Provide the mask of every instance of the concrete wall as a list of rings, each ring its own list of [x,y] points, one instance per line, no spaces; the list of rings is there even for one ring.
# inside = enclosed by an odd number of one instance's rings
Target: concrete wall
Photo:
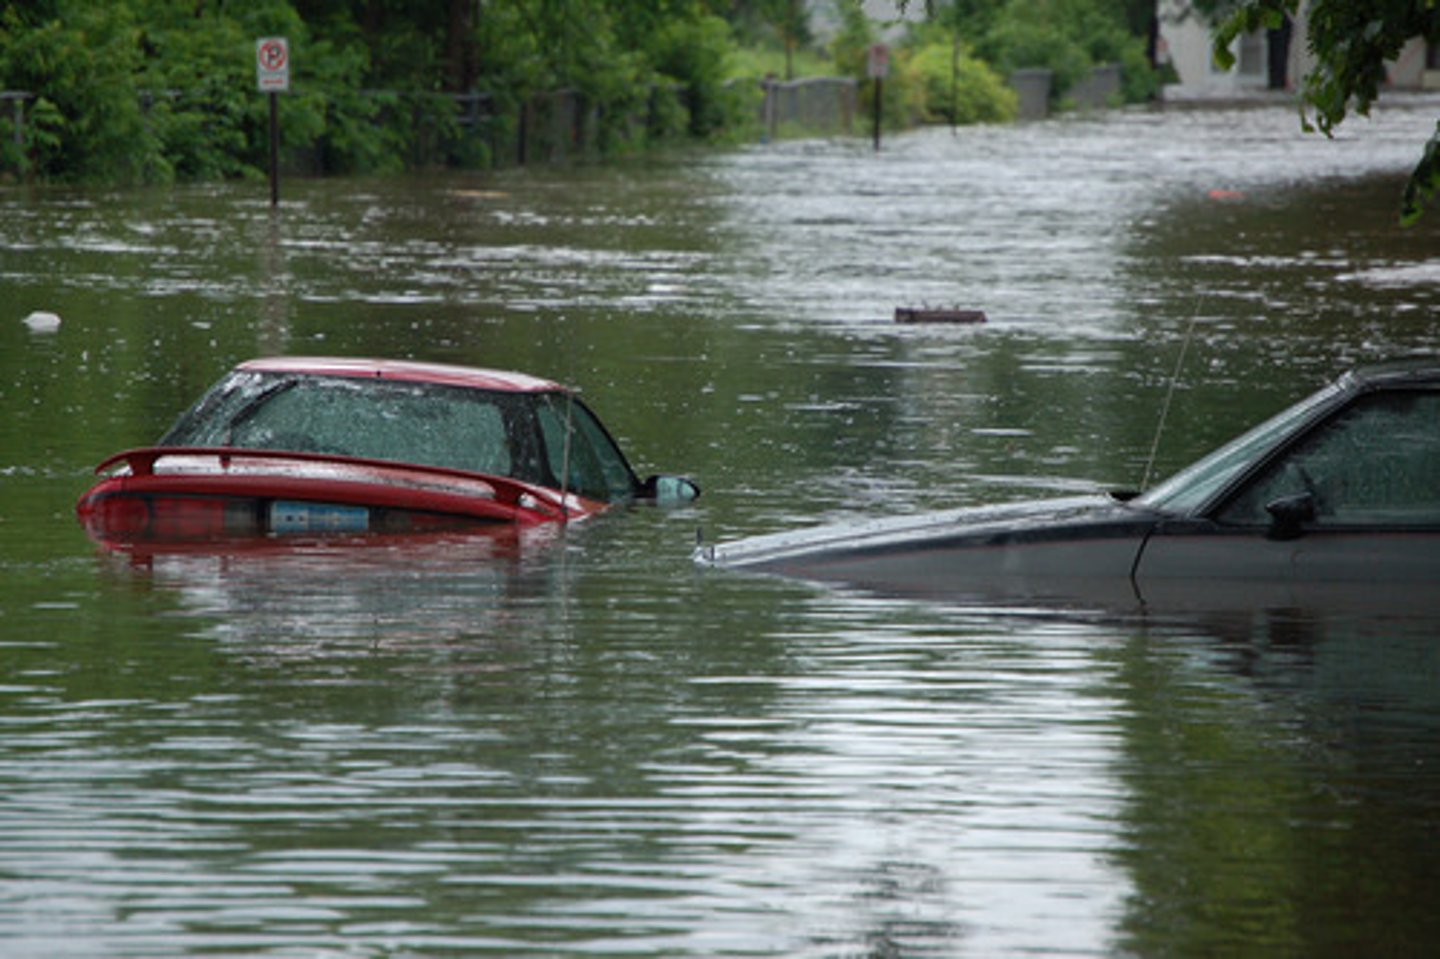
[[[1107,64],[1095,67],[1066,93],[1065,97],[1081,110],[1098,109],[1113,105],[1121,94],[1121,70],[1119,64]],[[1049,115],[1053,80],[1052,70],[1041,68],[1030,68],[1013,71],[1008,82],[1019,98],[1019,114],[1021,119],[1040,119]]]
[[[1049,100],[1053,77],[1052,71],[1041,68],[1028,68],[1014,71],[1010,76],[1009,83],[1017,94],[1019,102],[1019,118],[1024,119],[1038,119],[1047,116],[1049,112]]]
[[[1119,64],[1107,64],[1094,67],[1088,74],[1069,91],[1068,95],[1078,109],[1098,109],[1116,104],[1121,94],[1121,69]]]

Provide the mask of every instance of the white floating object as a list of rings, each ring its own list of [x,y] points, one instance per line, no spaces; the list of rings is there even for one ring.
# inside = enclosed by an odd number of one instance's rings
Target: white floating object
[[[61,324],[61,319],[58,314],[46,311],[34,311],[25,317],[23,322],[32,332],[41,333],[52,333],[58,330]]]

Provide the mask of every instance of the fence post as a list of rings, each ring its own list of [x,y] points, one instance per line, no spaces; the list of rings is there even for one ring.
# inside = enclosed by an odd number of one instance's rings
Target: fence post
[[[763,104],[763,119],[764,129],[762,142],[771,142],[776,138],[777,130],[777,106],[776,102],[777,94],[777,84],[775,75],[771,73],[766,75],[761,82],[764,97]]]
[[[527,159],[527,145],[530,110],[530,97],[526,96],[520,106],[518,121],[517,150],[517,164],[522,167],[526,165]]]
[[[2,91],[0,95],[0,100],[7,100],[11,102],[12,118],[12,138],[16,147],[23,149],[24,141],[24,101],[34,98],[34,94],[24,91]]]

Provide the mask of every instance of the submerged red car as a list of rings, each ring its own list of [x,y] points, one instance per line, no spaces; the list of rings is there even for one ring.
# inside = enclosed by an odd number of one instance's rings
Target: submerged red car
[[[499,524],[528,525],[572,521],[631,499],[687,500],[699,495],[698,487],[680,476],[655,476],[640,482],[612,436],[572,389],[521,373],[417,362],[342,358],[272,358],[243,362],[214,385],[152,446],[116,453],[96,467],[102,478],[79,498],[77,516],[91,537],[110,545],[314,533],[412,532]]]

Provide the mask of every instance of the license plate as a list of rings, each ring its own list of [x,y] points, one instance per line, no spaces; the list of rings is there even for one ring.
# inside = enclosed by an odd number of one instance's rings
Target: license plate
[[[269,514],[269,529],[275,533],[342,532],[362,532],[368,530],[369,510],[364,507],[285,501],[276,501],[271,504]]]

